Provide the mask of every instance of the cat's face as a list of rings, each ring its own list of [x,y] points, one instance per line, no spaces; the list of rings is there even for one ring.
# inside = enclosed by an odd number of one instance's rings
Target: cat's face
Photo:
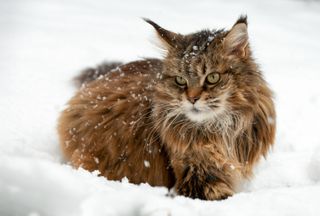
[[[168,112],[169,117],[173,118],[183,116],[195,123],[208,123],[219,120],[220,121],[229,120],[228,115],[241,106],[245,106],[251,101],[247,98],[250,93],[248,93],[250,83],[244,80],[251,80],[249,73],[252,63],[249,57],[248,39],[246,27],[246,22],[239,20],[230,31],[202,31],[197,33],[184,36],[167,31],[158,33],[166,46],[167,54],[164,63],[162,78],[157,87],[158,99],[159,104]]]
[[[177,59],[169,64],[169,68],[167,67],[163,74],[163,78],[160,84],[161,91],[167,95],[167,105],[172,108],[173,113],[181,114],[185,116],[190,120],[198,123],[212,121],[225,113],[229,109],[228,102],[230,91],[234,87],[231,74],[227,71],[220,71],[212,62],[208,61],[208,56],[205,54],[188,59]]]

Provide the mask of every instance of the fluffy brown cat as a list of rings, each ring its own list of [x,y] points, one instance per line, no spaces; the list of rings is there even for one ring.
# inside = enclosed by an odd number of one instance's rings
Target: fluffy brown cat
[[[58,129],[62,148],[65,155],[74,167],[82,167],[90,171],[99,170],[102,175],[111,180],[119,180],[126,176],[133,183],[148,183],[153,186],[174,187],[177,193],[189,197],[210,200],[223,199],[233,194],[243,179],[249,178],[252,174],[252,169],[261,156],[265,156],[274,141],[275,131],[275,113],[272,94],[252,56],[248,42],[247,19],[241,16],[230,30],[205,30],[191,34],[183,35],[166,30],[150,20],[146,19],[156,30],[166,53],[165,59],[147,59],[122,65],[118,63],[102,65],[96,69],[88,69],[79,78],[84,84],[74,97],[69,101],[69,105],[60,117]]]

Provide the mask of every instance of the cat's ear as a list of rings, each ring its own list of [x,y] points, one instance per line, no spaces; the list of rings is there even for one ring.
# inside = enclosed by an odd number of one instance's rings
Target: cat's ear
[[[226,36],[224,40],[224,48],[227,56],[236,56],[240,58],[246,58],[248,54],[248,40],[247,21],[247,17],[245,16],[241,16],[233,26]]]
[[[180,34],[175,33],[167,30],[163,28],[151,20],[146,18],[143,18],[146,22],[153,26],[157,33],[157,34],[161,41],[164,46],[165,49],[178,48],[179,44],[182,39],[183,36]]]

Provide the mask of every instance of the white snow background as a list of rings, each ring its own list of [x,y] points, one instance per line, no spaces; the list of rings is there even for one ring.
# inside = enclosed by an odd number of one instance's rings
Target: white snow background
[[[198,1],[192,0],[131,1],[109,0],[0,0],[0,216],[20,215],[33,216],[90,216],[129,215],[157,216],[168,215],[210,215],[221,216],[280,215],[299,216],[320,215],[320,26],[320,1],[276,0],[269,1],[207,0]],[[266,160],[262,160],[255,172],[255,178],[244,187],[243,191],[223,201],[208,201],[194,200],[179,196],[172,198],[166,196],[167,190],[161,187],[155,188],[145,185],[133,185],[125,181],[121,182],[110,181],[81,169],[75,170],[63,162],[58,143],[56,128],[57,118],[66,103],[76,90],[73,86],[71,80],[83,68],[95,65],[105,60],[115,60],[130,61],[145,57],[161,57],[160,53],[150,41],[156,40],[155,34],[151,26],[143,22],[140,17],[151,18],[165,28],[182,33],[188,33],[205,28],[230,28],[240,14],[248,14],[250,42],[256,58],[265,73],[266,78],[276,93],[276,105],[278,117],[277,139],[273,150]]]

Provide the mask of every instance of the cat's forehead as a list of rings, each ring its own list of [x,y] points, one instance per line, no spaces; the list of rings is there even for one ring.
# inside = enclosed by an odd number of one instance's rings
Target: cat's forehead
[[[209,73],[215,72],[219,72],[220,64],[221,66],[221,61],[215,53],[209,52],[205,52],[203,53],[186,57],[181,59],[180,64],[181,72],[185,73],[184,74],[194,78],[199,77],[205,76]]]
[[[219,47],[221,47],[221,43],[223,39],[225,31],[219,30],[214,30],[212,31],[206,30],[185,36],[184,40],[184,44],[180,46],[176,49],[170,51],[169,55],[167,56],[169,71],[170,71],[178,75],[184,75],[193,78],[200,78],[207,75],[207,74],[215,71],[221,61],[220,60],[220,52]]]
[[[207,30],[189,35],[184,47],[180,52],[181,64],[192,67],[198,67],[202,65],[202,67],[209,67],[217,63],[217,57],[220,53],[219,49],[223,38],[223,30],[214,30],[212,31]]]
[[[210,47],[214,46],[218,41],[219,43],[219,39],[223,34],[223,30],[203,30],[198,32],[187,35],[184,38],[184,43],[182,47],[183,53],[185,55],[191,56],[194,55],[204,52]]]

